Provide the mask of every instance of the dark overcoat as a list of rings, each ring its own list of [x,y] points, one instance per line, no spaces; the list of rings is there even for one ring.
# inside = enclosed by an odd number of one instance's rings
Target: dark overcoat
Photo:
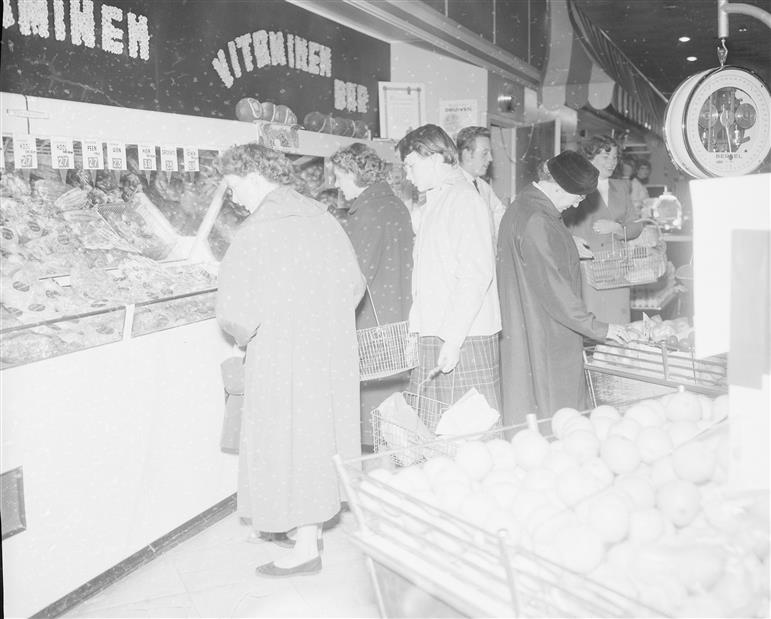
[[[534,413],[540,418],[547,418],[563,407],[585,408],[587,404],[582,354],[583,336],[604,340],[609,325],[599,321],[587,311],[581,297],[581,276],[578,253],[571,235],[550,199],[535,186],[529,185],[517,197],[502,219],[499,235],[497,266],[502,322],[501,358],[503,405],[503,417],[506,425],[524,422],[526,413]]]

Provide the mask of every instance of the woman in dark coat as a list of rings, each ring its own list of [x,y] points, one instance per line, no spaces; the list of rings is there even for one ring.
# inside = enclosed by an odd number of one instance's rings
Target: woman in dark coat
[[[356,323],[358,329],[407,320],[411,304],[411,290],[413,233],[409,211],[386,182],[386,164],[373,149],[361,143],[355,143],[336,152],[332,157],[337,187],[341,190],[346,200],[352,200],[345,227],[357,256],[360,268],[367,281],[368,290],[357,310]],[[408,372],[395,376],[361,383],[361,408],[362,440],[363,444],[372,444],[370,413],[391,394],[405,389],[409,381]]]
[[[627,340],[625,330],[621,325],[603,323],[587,310],[581,298],[581,277],[578,252],[571,234],[559,218],[563,211],[579,201],[596,187],[597,172],[585,158],[577,153],[566,151],[547,161],[541,171],[540,180],[526,187],[507,210],[500,226],[498,251],[498,281],[502,320],[501,361],[503,393],[503,417],[505,426],[523,422],[526,414],[533,413],[542,418],[550,417],[561,407],[585,408],[587,404],[582,355],[583,338]]]

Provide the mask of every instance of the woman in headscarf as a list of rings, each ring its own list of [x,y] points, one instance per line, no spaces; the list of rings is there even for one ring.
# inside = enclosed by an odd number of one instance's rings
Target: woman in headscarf
[[[216,314],[222,328],[247,350],[245,365],[245,396],[240,442],[238,509],[257,533],[297,531],[294,547],[286,556],[257,568],[258,575],[275,577],[313,573],[321,569],[320,545],[321,525],[340,510],[341,497],[332,458],[336,452],[349,459],[360,454],[358,360],[354,313],[364,291],[364,282],[352,247],[344,231],[324,206],[292,189],[295,179],[291,162],[279,153],[254,143],[232,147],[220,157],[217,166],[232,194],[232,200],[252,213],[240,226],[220,266]]]
[[[357,310],[356,320],[357,330],[407,320],[412,300],[411,290],[413,233],[409,211],[386,182],[387,166],[373,149],[363,143],[355,143],[336,152],[331,159],[334,169],[336,186],[341,190],[345,199],[352,202],[348,210],[346,228],[358,259],[360,268],[366,279],[368,289]],[[362,442],[370,446],[373,442],[370,413],[391,394],[406,389],[410,376],[406,372],[391,377],[361,382],[361,408]]]

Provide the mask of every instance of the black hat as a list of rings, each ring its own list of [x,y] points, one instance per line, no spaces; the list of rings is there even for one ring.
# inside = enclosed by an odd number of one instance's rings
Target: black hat
[[[556,183],[568,193],[576,195],[586,195],[591,193],[596,189],[599,171],[582,155],[573,151],[565,151],[547,160],[547,167]]]

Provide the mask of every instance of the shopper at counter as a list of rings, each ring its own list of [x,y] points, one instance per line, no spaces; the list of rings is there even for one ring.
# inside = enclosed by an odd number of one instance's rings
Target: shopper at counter
[[[482,178],[487,172],[490,165],[493,161],[490,130],[484,127],[470,126],[462,129],[457,133],[456,142],[460,167],[467,180],[472,183],[487,205],[493,220],[493,243],[495,247],[500,223],[506,208],[488,183]]]
[[[366,279],[368,290],[357,309],[356,324],[358,329],[407,320],[412,300],[411,292],[413,233],[409,211],[386,182],[386,164],[373,149],[362,143],[355,143],[336,152],[331,158],[334,169],[336,186],[341,190],[345,199],[353,202],[349,206],[346,229],[358,258],[360,268]],[[361,416],[363,444],[372,445],[372,431],[370,423],[370,413],[391,394],[407,387],[410,375],[404,374],[361,383]]]
[[[614,241],[637,238],[642,230],[642,223],[637,222],[639,215],[633,204],[628,181],[610,178],[616,167],[618,155],[618,146],[612,137],[596,135],[583,145],[582,152],[599,173],[596,191],[588,193],[577,207],[569,209],[563,214],[563,220],[574,236],[587,243],[593,253],[610,250],[615,247]],[[588,310],[604,322],[626,323],[630,322],[630,291],[628,287],[597,291],[583,278],[583,298]]]
[[[332,457],[336,452],[347,458],[360,456],[358,362],[354,312],[365,289],[352,246],[344,231],[322,204],[304,196],[290,187],[295,179],[291,163],[283,155],[254,143],[229,148],[216,163],[235,201],[252,213],[241,225],[220,266],[216,313],[220,326],[247,350],[244,410],[240,437],[238,513],[249,520],[255,532],[285,532],[297,527],[295,548],[283,558],[256,568],[259,575],[278,577],[301,573],[314,573],[322,569],[317,539],[321,534],[321,524],[339,512],[341,499]]]
[[[578,251],[571,235],[560,219],[561,213],[595,190],[599,171],[579,153],[566,151],[548,160],[541,168],[538,181],[526,187],[517,197],[503,217],[498,245],[498,284],[500,292],[503,329],[501,341],[501,362],[503,379],[503,417],[505,425],[523,422],[527,413],[534,413],[542,418],[550,416],[562,407],[585,408],[587,403],[582,354],[583,337],[624,341],[628,338],[621,325],[602,322],[587,310],[581,298],[581,280]]]
[[[500,375],[498,333],[501,327],[495,272],[494,247],[492,241],[492,224],[487,205],[459,169],[456,148],[449,136],[439,126],[428,124],[409,132],[397,145],[408,178],[419,191],[426,192],[426,202],[419,217],[412,218],[416,228],[412,290],[413,302],[409,317],[410,330],[419,334],[419,365],[411,374],[410,390],[445,403],[453,403],[474,386],[494,409],[499,410]],[[428,380],[436,368],[442,371],[432,380]]]

